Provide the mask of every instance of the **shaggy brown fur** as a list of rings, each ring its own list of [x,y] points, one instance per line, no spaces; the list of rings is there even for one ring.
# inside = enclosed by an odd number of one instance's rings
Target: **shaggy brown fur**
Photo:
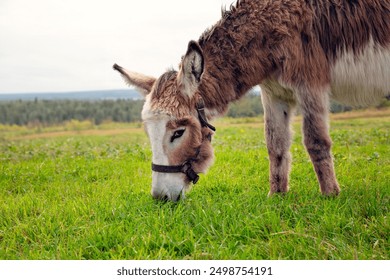
[[[199,40],[205,57],[206,67],[199,90],[205,100],[207,108],[214,108],[223,113],[230,102],[239,98],[255,85],[260,84],[267,78],[279,79],[287,85],[313,87],[325,87],[329,85],[330,79],[330,66],[344,50],[352,50],[357,53],[365,46],[372,36],[374,42],[382,46],[388,46],[390,42],[390,1],[373,0],[241,0],[228,11],[224,12],[221,20],[214,26],[203,34]]]
[[[177,93],[179,92],[178,85],[176,81],[177,73],[176,71],[169,71],[161,76],[156,82],[152,91],[151,106],[152,109],[158,111],[162,111],[177,118],[183,118],[190,115],[191,108],[194,108],[194,102],[185,96]]]
[[[344,50],[351,50],[357,55],[361,52],[363,47],[368,44],[372,37],[374,43],[383,46],[389,45],[390,41],[389,31],[390,29],[390,1],[386,0],[344,0],[322,1],[311,0],[307,1],[310,7],[317,19],[312,22],[312,33],[318,36],[313,38],[319,41],[328,59],[333,63]]]

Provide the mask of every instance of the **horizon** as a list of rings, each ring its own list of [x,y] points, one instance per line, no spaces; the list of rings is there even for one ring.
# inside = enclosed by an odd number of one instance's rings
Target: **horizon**
[[[126,92],[124,91],[138,92],[136,89],[132,88],[118,88],[116,89],[105,89],[77,90],[57,91],[38,91],[32,92],[34,91],[28,92],[10,92],[12,93],[6,92],[0,92],[0,95],[26,95],[43,94],[41,95],[48,94],[61,94],[76,93],[81,92],[85,93],[89,92],[93,93],[94,92],[102,92],[117,91],[117,92],[121,91]]]
[[[138,100],[142,100],[144,96],[134,89],[115,89],[113,90],[93,90],[77,91],[55,92],[38,92],[16,93],[7,94],[7,93],[0,94],[0,102],[16,101],[20,100],[24,101],[41,100],[86,100],[90,101],[99,100],[116,100],[121,99]]]

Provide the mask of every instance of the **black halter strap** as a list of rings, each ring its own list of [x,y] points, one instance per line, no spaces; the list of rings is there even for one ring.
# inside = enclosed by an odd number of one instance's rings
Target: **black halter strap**
[[[212,131],[216,131],[216,128],[208,122],[205,113],[205,106],[204,102],[202,98],[201,97],[198,101],[198,102],[196,105],[196,109],[198,113],[198,117],[202,126],[203,127],[207,127],[211,129]]]
[[[192,162],[196,161],[198,157],[200,152],[200,148],[198,148],[195,157],[187,160],[181,165],[176,165],[172,166],[160,165],[152,163],[152,170],[156,172],[163,173],[184,173],[187,177],[193,184],[197,183],[199,179],[199,175],[193,170],[192,166]],[[205,106],[204,102],[201,97],[196,105],[196,109],[198,114],[198,118],[200,122],[202,127],[207,127],[212,130],[216,132],[216,128],[208,122],[205,113]],[[209,140],[211,140],[211,135]]]
[[[186,161],[181,165],[168,166],[164,165],[159,165],[152,163],[152,170],[156,172],[163,173],[182,173],[186,174],[189,180],[194,184],[198,183],[199,178],[198,174],[193,170],[192,166],[192,162],[196,161],[200,153],[200,147],[196,149],[196,154],[194,158],[191,158]]]
[[[152,163],[152,170],[156,172],[163,173],[182,173],[186,174],[188,178],[193,184],[197,183],[199,179],[199,175],[192,169],[192,166],[190,161],[186,161],[184,164],[180,165],[173,166],[169,166],[159,165]]]

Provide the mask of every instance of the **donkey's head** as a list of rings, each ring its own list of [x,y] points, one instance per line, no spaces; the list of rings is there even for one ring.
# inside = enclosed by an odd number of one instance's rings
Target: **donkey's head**
[[[190,41],[186,55],[182,59],[179,71],[168,71],[157,79],[126,70],[118,65],[114,65],[114,69],[120,72],[128,84],[135,86],[146,98],[142,112],[142,118],[144,122],[146,132],[150,140],[153,155],[152,174],[152,196],[157,199],[176,201],[183,197],[190,184],[198,181],[198,173],[204,173],[211,164],[213,159],[213,153],[211,142],[214,127],[207,122],[204,110],[204,104],[198,90],[204,68],[204,60],[201,48],[196,42]]]

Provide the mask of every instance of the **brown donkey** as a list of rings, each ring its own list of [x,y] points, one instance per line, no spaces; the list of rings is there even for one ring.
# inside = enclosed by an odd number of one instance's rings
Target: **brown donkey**
[[[390,92],[390,0],[241,0],[222,13],[222,19],[203,34],[198,41],[191,41],[181,62],[179,71],[169,71],[157,79],[126,70],[118,65],[113,65],[124,77],[128,83],[139,89],[146,97],[142,115],[151,144],[153,156],[152,173],[152,194],[154,198],[175,201],[181,198],[191,182],[196,184],[199,174],[206,171],[213,159],[211,140],[214,128],[207,120],[224,113],[231,102],[238,99],[254,86],[260,84],[265,115],[265,130],[270,163],[270,194],[287,191],[291,157],[289,151],[291,143],[290,123],[296,104],[300,107],[303,117],[304,142],[314,167],[323,195],[337,195],[340,190],[335,174],[331,150],[331,141],[328,130],[328,114],[329,98],[353,105],[368,105],[379,101]]]

